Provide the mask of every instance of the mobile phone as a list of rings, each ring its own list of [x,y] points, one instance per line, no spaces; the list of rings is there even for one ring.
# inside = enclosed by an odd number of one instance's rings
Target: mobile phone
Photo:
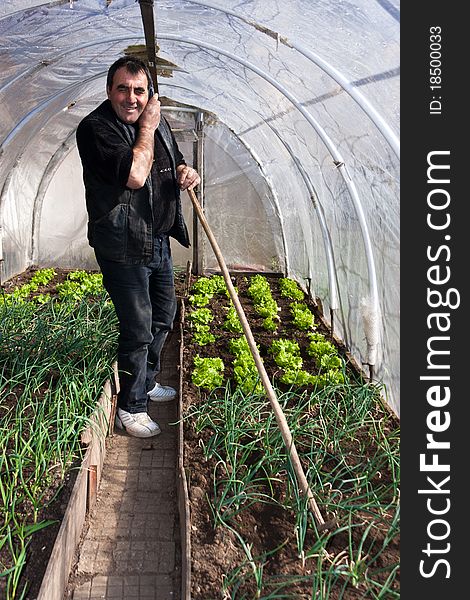
[[[148,94],[149,100],[154,94],[154,88],[152,83],[150,83],[149,87]]]

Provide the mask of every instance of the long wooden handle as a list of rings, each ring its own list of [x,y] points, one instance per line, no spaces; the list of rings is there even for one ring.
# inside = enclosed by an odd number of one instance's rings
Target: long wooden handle
[[[148,66],[153,81],[155,93],[159,93],[158,87],[157,70],[156,47],[156,39],[154,19],[154,0],[139,0],[141,14],[147,50]]]
[[[199,219],[210,242],[222,272],[228,290],[236,310],[262,382],[272,407],[286,447],[289,453],[301,492],[308,497],[310,508],[321,530],[327,527],[310,488],[298,455],[289,426],[267,374],[244,311],[232,282],[224,259],[194,192],[188,189],[189,196]]]

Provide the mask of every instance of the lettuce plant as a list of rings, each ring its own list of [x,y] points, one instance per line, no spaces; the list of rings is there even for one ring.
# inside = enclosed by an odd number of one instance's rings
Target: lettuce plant
[[[290,306],[290,310],[293,317],[293,325],[299,329],[305,331],[310,330],[315,328],[316,326],[313,314],[305,303],[292,302]]]
[[[229,349],[236,356],[233,363],[234,371],[234,377],[237,384],[241,391],[246,394],[255,393],[263,393],[263,386],[260,380],[259,373],[257,367],[245,336],[244,335],[229,341]]]
[[[229,332],[238,333],[243,333],[243,328],[236,311],[233,305],[227,309],[227,314],[223,324],[223,328]]]
[[[254,308],[259,315],[263,317],[263,327],[269,331],[276,331],[280,319],[278,313],[280,312],[280,308],[275,301],[272,295],[269,283],[265,277],[261,275],[256,275],[251,278],[251,282],[247,292],[251,299],[253,300]]]
[[[288,278],[281,278],[279,281],[279,287],[281,295],[286,298],[298,301],[302,301],[304,299],[304,295],[303,291],[299,288],[298,284],[292,279]]]
[[[272,341],[269,351],[272,354],[277,365],[284,369],[297,371],[301,369],[303,364],[303,361],[300,354],[300,349],[298,344],[296,341],[283,338]]]
[[[223,379],[224,365],[222,359],[218,358],[201,358],[198,354],[193,358],[194,366],[191,377],[194,385],[206,389],[210,391],[222,385]]]
[[[211,309],[207,308],[199,308],[190,312],[187,318],[193,323],[204,324],[202,325],[207,325],[213,320],[214,316]]]
[[[193,323],[194,332],[193,336],[194,340],[198,345],[203,346],[215,342],[216,338],[215,335],[211,333],[209,325],[202,324],[197,322]]]

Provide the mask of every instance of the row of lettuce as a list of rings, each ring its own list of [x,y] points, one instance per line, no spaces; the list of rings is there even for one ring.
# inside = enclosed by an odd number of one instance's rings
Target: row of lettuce
[[[43,268],[34,272],[28,282],[14,288],[12,292],[0,294],[0,304],[12,305],[16,303],[32,302],[38,304],[45,304],[53,299],[58,300],[71,299],[75,301],[79,301],[85,296],[95,296],[103,294],[102,273],[92,273],[82,270],[76,270],[69,272],[64,281],[57,283],[55,287],[55,294],[51,295],[51,292],[42,293],[38,291],[42,288],[52,283],[57,276],[57,272],[52,268]]]
[[[317,327],[314,315],[305,300],[305,294],[294,280],[284,277],[279,279],[279,289],[281,296],[289,300],[290,320],[290,338],[275,336],[281,325],[280,308],[273,296],[270,283],[265,276],[258,274],[250,277],[247,293],[253,304],[254,311],[262,318],[262,327],[273,334],[272,342],[267,350],[272,356],[280,371],[279,379],[282,383],[300,386],[310,385],[320,387],[332,383],[342,383],[345,379],[345,364],[336,346],[321,333],[316,331]],[[214,275],[210,277],[199,277],[191,288],[193,293],[189,296],[190,310],[188,318],[191,324],[192,338],[195,344],[201,347],[201,352],[195,355],[193,361],[192,381],[198,387],[210,391],[222,385],[224,381],[226,366],[220,357],[201,356],[203,347],[217,342],[212,327],[214,314],[210,306],[211,301],[215,295],[227,296],[226,316],[222,325],[222,329],[237,335],[229,340],[228,347],[233,356],[233,368],[235,383],[246,393],[263,391],[257,368],[247,341],[243,333],[243,328],[222,276]],[[316,373],[312,373],[303,368],[304,362],[299,344],[295,339],[296,331],[305,333],[309,341],[306,351],[308,356],[314,359]]]

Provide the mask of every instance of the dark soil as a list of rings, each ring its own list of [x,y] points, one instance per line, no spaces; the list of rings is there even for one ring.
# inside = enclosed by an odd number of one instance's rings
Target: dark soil
[[[54,471],[50,470],[52,480],[44,493],[44,508],[38,512],[37,522],[50,521],[49,525],[31,537],[27,549],[25,568],[22,572],[18,588],[20,590],[27,584],[28,590],[24,600],[34,600],[38,595],[51,553],[75,483],[79,464],[69,470],[63,480],[58,473],[54,476]],[[17,514],[27,516],[32,514],[31,507],[26,500],[21,503],[17,504],[15,508]],[[7,566],[11,556],[5,549],[0,549],[0,564]],[[13,399],[18,389],[14,388],[9,396],[1,399],[1,409],[5,408]],[[7,598],[6,580],[3,576],[0,580],[0,599]],[[23,476],[28,476],[26,471]]]
[[[22,574],[21,581],[29,583],[28,591],[25,600],[35,600],[39,592],[53,547],[68,505],[78,472],[78,468],[70,471],[65,477],[65,481],[59,482],[56,491],[58,495],[39,515],[39,521],[46,520],[52,520],[54,523],[37,534],[32,536],[31,541],[28,547],[28,556],[25,568]],[[53,493],[53,488],[51,488],[49,494]]]

